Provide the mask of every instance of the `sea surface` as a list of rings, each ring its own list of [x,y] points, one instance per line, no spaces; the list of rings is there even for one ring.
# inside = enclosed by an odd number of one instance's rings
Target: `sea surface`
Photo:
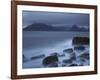
[[[24,69],[25,68],[41,68],[43,67],[42,62],[43,58],[42,58],[31,60],[32,57],[42,55],[48,56],[53,53],[56,52],[61,55],[62,53],[63,55],[63,50],[68,48],[72,48],[73,47],[72,45],[72,41],[73,37],[89,37],[89,32],[73,32],[59,31],[55,32],[57,31],[23,31],[23,53],[25,59],[26,59],[25,63],[24,61],[22,65]]]

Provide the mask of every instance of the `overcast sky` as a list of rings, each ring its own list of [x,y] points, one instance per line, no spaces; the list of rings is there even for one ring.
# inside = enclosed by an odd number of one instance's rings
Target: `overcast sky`
[[[56,12],[58,13],[54,12],[42,12],[28,11],[23,11],[22,15],[23,21],[23,28],[27,26],[28,25],[32,24],[33,23],[43,23],[57,26],[57,25],[61,26],[59,25],[71,25],[76,24],[82,26],[89,26],[89,14],[84,14],[80,13],[82,14],[76,13],[64,13],[58,12],[60,13]]]

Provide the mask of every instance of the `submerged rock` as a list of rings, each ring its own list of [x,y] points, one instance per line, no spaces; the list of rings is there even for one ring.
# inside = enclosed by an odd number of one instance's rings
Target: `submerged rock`
[[[74,51],[72,50],[74,49],[71,48],[63,50],[63,52],[68,53],[72,53]]]
[[[23,56],[23,62],[27,61],[26,60],[24,54],[23,54],[22,58]]]
[[[27,57],[23,54],[22,59],[23,59],[23,63],[29,61],[25,58]]]
[[[89,61],[90,58],[89,53],[84,53],[78,57],[81,57],[79,58],[88,59]]]
[[[72,59],[68,59],[70,60],[63,60],[63,63],[70,64],[72,63]]]
[[[45,56],[43,53],[42,55],[38,55],[38,56],[31,57],[31,60],[36,59],[44,58]]]
[[[74,37],[72,41],[72,45],[89,45],[89,38],[87,37]]]

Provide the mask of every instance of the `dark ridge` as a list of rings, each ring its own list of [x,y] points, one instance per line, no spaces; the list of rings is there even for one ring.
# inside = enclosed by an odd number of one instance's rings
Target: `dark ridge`
[[[71,26],[73,27],[69,26],[64,26],[56,27],[52,25],[44,24],[46,23],[34,23],[30,25],[29,25],[25,28],[22,29],[25,31],[74,31],[87,32],[89,30],[83,27],[81,28],[76,25]]]

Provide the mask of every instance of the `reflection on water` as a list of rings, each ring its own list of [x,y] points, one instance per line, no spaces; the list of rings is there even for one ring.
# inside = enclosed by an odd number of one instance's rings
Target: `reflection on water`
[[[74,49],[78,49],[78,48],[73,46],[72,43],[73,36],[74,37],[78,36],[85,37],[89,37],[89,33],[87,32],[58,32],[48,31],[50,32],[42,31],[27,31],[25,32],[24,30],[23,35],[23,53],[24,57],[23,64],[23,68],[39,68],[46,67],[48,66],[44,66],[42,61],[48,56],[51,56],[51,54],[56,52],[58,57],[58,59],[59,61],[55,63],[56,62],[52,63],[53,64],[51,65],[56,64],[60,67],[67,66],[79,66],[77,65],[82,66],[89,65],[89,59],[85,59],[84,57],[79,57],[80,55],[84,53],[88,53],[88,57],[89,55],[89,47],[88,45],[84,45],[84,51],[82,46],[81,46],[79,51]],[[69,52],[64,53],[66,52],[63,51],[67,49],[71,49],[74,51],[70,54],[71,55],[67,54]],[[74,57],[71,56],[75,55],[74,56]],[[73,60],[70,60],[71,59]],[[50,67],[50,64],[49,65]]]

